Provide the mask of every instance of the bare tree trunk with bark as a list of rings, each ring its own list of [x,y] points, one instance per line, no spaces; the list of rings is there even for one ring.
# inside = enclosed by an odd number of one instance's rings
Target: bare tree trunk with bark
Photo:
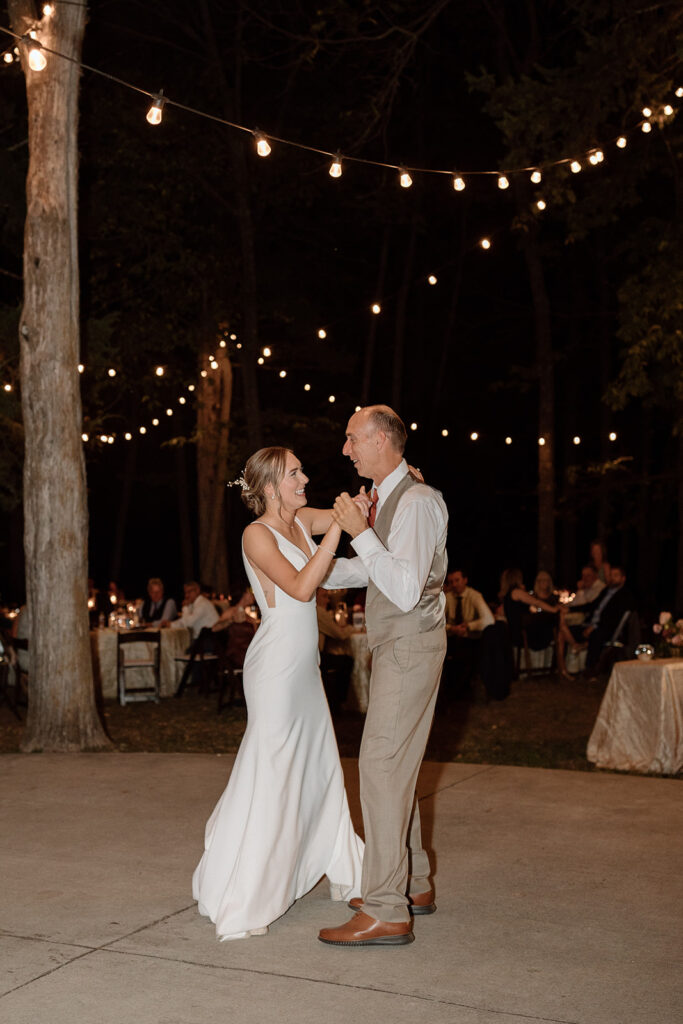
[[[214,357],[219,367],[209,371],[206,377],[199,376],[197,458],[200,578],[222,594],[229,591],[228,565],[225,522],[225,498],[227,477],[226,473],[233,377],[231,363],[226,349],[218,349]]]
[[[35,28],[40,43],[73,59],[69,61],[48,55],[46,69],[35,72],[28,67],[26,45],[21,46],[27,93],[29,129],[29,160],[24,251],[24,304],[20,324],[22,404],[25,433],[24,501],[28,612],[30,619],[29,650],[29,709],[22,745],[23,751],[72,751],[104,749],[110,746],[97,716],[90,651],[87,600],[87,545],[88,527],[79,376],[79,285],[77,239],[77,143],[79,63],[86,20],[86,5],[56,5],[53,13],[40,19],[32,2],[9,0],[12,29],[22,35]]]

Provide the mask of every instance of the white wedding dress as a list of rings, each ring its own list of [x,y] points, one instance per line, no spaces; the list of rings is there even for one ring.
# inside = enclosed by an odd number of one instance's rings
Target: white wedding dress
[[[243,680],[248,716],[247,727],[226,788],[206,825],[204,854],[193,876],[193,895],[200,913],[211,918],[221,939],[242,938],[267,931],[267,927],[327,874],[332,899],[344,900],[360,895],[363,841],[353,832],[337,745],[319,671],[318,636],[315,596],[308,602],[297,601],[275,586],[275,607],[268,607],[259,581],[243,553],[247,576],[261,609],[262,621],[246,653]],[[281,553],[299,570],[307,563],[303,552],[276,531],[272,530]],[[297,518],[311,552],[317,547]]]

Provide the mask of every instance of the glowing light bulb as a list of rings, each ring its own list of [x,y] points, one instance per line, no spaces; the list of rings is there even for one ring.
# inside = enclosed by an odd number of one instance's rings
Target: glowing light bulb
[[[616,432],[610,432],[608,436],[609,440],[613,442],[616,441],[617,437],[618,436]]]
[[[678,87],[675,92],[675,94],[678,98],[682,98],[683,96],[683,87]]]
[[[126,432],[124,435],[124,437],[126,441],[130,441],[132,439],[132,435],[130,432]]]
[[[329,175],[334,178],[338,178],[342,176],[342,165],[341,156],[337,153],[333,160],[329,169]]]
[[[373,314],[378,315],[381,311],[381,307],[379,303],[375,303],[371,306],[371,310]]]
[[[410,425],[410,429],[415,432],[418,428],[418,424],[416,422],[412,422]]]
[[[189,384],[187,390],[191,392],[193,392],[195,389],[195,385],[193,384]]]
[[[46,58],[42,50],[41,44],[34,39],[28,37],[24,37],[24,41],[27,47],[28,53],[28,63],[30,68],[34,71],[39,72],[45,69],[47,62]]]
[[[599,159],[596,151],[592,151],[589,155],[589,162],[594,166],[599,163]]]
[[[453,179],[453,186],[454,190],[458,191],[462,191],[466,188],[466,184],[464,179],[461,175],[454,174]]]
[[[310,391],[311,389],[311,385],[307,383],[304,386],[304,390],[306,391]]]
[[[208,375],[208,371],[204,369],[200,371],[200,375],[202,378],[206,378]]]
[[[470,438],[472,441],[476,441],[480,438],[478,432],[474,431],[470,434]]]
[[[262,351],[263,357],[267,357],[271,356],[272,353],[270,348],[269,347],[265,347]]]
[[[86,433],[82,433],[81,437],[83,442],[87,442],[89,439],[89,435]]]
[[[234,334],[230,334],[230,340],[235,341],[237,340],[237,338],[236,334],[232,333]]]
[[[238,350],[242,348],[242,343],[237,343],[236,347]]]
[[[572,173],[578,173],[583,169],[579,161],[575,160],[571,162],[570,167]]]
[[[83,373],[85,368],[84,364],[80,363],[78,365],[78,370],[79,374],[82,374]]]
[[[143,426],[142,425],[139,429],[139,433],[144,436],[147,432],[147,428]]]
[[[627,141],[626,137],[622,136],[620,136],[616,141],[616,143],[617,147],[622,149],[626,147],[627,143]]]
[[[322,328],[318,330],[317,335],[318,333],[318,338],[322,340],[326,338],[327,337],[327,333],[325,329]]]
[[[172,408],[168,408],[165,410],[167,416],[172,416],[173,414],[173,410]]]
[[[265,361],[263,357],[259,357],[257,360],[257,364],[259,365],[263,365]]]
[[[509,188],[509,182],[508,178],[504,175],[500,175],[497,182],[499,189],[503,190]]]
[[[334,395],[329,395],[328,398],[328,402],[330,403],[334,403],[336,400],[336,396]]]
[[[210,362],[210,367],[212,370],[216,370],[218,368],[218,364],[214,358]]]
[[[12,53],[8,52],[6,52],[3,57],[4,62],[8,64],[13,62],[14,59]]]
[[[482,238],[479,243],[480,247],[485,250],[491,249],[491,241],[487,238]]]
[[[643,117],[649,118],[652,114],[652,110],[648,107],[643,107],[642,112]]]
[[[8,393],[12,392],[12,386],[10,383],[6,383],[3,387],[4,391]]]
[[[663,113],[667,116],[670,116],[674,113],[672,105],[666,104],[663,109]]]
[[[107,372],[108,372],[109,377],[112,378],[116,376],[117,371],[113,368],[109,368]]]
[[[104,443],[107,443],[108,439],[108,436],[104,434],[102,435],[100,435],[100,441]]]
[[[541,211],[545,210],[547,205],[545,201],[543,199],[539,199],[536,203],[537,208]]]
[[[449,430],[444,428],[441,432],[441,434],[443,437],[447,437],[449,434]]]
[[[152,425],[156,427],[157,426],[159,425],[159,420],[158,418],[154,418],[152,421]]]
[[[161,123],[163,114],[162,114],[164,103],[166,102],[163,94],[163,90],[160,90],[158,94],[154,94],[152,103],[146,114],[146,120],[151,125],[157,125]]]
[[[538,441],[539,446],[545,446],[546,442],[546,440],[544,437],[540,437],[539,436]]]
[[[164,375],[165,369],[163,366],[157,366],[155,369],[155,373],[158,377],[162,377]]]
[[[434,275],[430,275],[427,280],[430,285],[436,285],[438,278]]]
[[[54,11],[54,6],[49,3],[45,3],[42,8],[43,15],[49,17]]]
[[[109,435],[109,436],[107,439],[107,443],[109,444],[113,444],[115,440],[114,436],[113,435]]]
[[[573,437],[573,443],[576,447],[577,446],[581,444],[581,440],[580,436],[577,435]]]
[[[280,378],[284,378],[283,379],[287,376],[287,371],[285,370],[281,370],[279,373]]]
[[[604,160],[604,153],[601,149],[597,149],[595,152],[596,163],[602,163]]]
[[[536,169],[531,172],[530,179],[532,183],[537,184],[541,182],[542,178],[542,172],[538,169]]]
[[[361,406],[356,406],[354,411],[357,412],[361,411]]]
[[[180,396],[178,400],[179,404],[183,405],[186,404],[186,399],[184,396]]]
[[[505,440],[505,444],[507,445],[511,445],[512,443],[512,437],[508,436],[506,436]]]
[[[652,127],[651,123],[646,121],[642,125],[641,130],[646,134],[651,132],[652,128]]]
[[[405,168],[399,168],[399,178],[400,184],[402,188],[408,188],[412,186],[413,182],[412,178]]]
[[[256,149],[259,156],[266,157],[271,154],[271,147],[267,139],[263,133],[259,131],[254,131],[254,137],[256,141]]]

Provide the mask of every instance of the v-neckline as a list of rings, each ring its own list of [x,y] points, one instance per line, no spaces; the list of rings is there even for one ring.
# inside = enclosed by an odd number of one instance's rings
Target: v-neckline
[[[309,541],[309,537],[297,516],[295,516],[294,521],[303,535],[308,548],[307,552],[302,549],[297,543],[291,540],[274,527],[267,523],[262,523],[293,547],[294,547],[309,561],[313,554]]]

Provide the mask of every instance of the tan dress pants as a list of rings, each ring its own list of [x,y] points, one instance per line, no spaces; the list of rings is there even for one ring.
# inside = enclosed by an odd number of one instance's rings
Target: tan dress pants
[[[359,757],[360,791],[366,844],[363,865],[361,888],[365,912],[380,921],[399,922],[410,920],[407,897],[429,890],[430,865],[422,844],[420,818],[415,793],[417,778],[431,728],[441,671],[446,649],[446,632],[442,629],[389,641],[374,649],[368,708]]]

